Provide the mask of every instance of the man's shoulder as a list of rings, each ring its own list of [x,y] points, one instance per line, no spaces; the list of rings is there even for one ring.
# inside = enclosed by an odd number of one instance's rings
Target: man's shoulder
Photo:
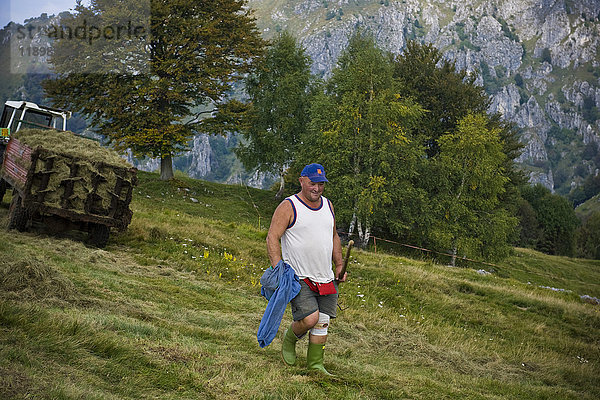
[[[285,198],[282,202],[282,204],[285,203],[290,209],[294,209],[302,203],[302,200],[301,200],[296,193]]]
[[[293,212],[293,210],[294,206],[289,196],[281,201],[276,210],[276,212],[284,213]]]

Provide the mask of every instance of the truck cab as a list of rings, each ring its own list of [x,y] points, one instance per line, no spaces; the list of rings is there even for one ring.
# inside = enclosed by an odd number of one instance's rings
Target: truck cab
[[[31,102],[23,101],[5,101],[4,108],[0,119],[1,137],[4,144],[8,141],[11,132],[15,132],[25,127],[36,128],[49,128],[62,130],[66,130],[67,126],[67,121],[71,116],[71,112],[45,106],[41,106]]]
[[[31,102],[23,101],[9,101],[5,102],[2,114],[0,118],[0,169],[2,165],[7,144],[10,138],[11,132],[15,132],[21,129],[26,128],[59,129],[57,130],[67,130],[67,121],[71,116],[71,112],[36,104]],[[0,178],[0,204],[9,186],[7,182]]]

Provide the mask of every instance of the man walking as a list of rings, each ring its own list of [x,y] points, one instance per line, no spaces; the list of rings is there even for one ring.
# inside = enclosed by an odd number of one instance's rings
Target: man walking
[[[324,351],[330,319],[336,317],[338,295],[335,281],[336,276],[340,282],[346,281],[346,274],[339,276],[343,263],[340,239],[336,230],[334,209],[330,201],[322,195],[327,179],[322,165],[314,163],[305,166],[299,179],[301,186],[300,192],[283,200],[274,212],[267,238],[267,249],[271,264],[275,266],[282,259],[291,266],[300,280],[301,288],[299,294],[291,301],[293,321],[290,327],[285,331],[282,348],[282,358],[287,364],[294,365],[296,361],[296,342],[309,332],[309,343],[307,355],[308,368],[317,370],[330,375],[323,365]],[[332,259],[336,269],[335,276],[332,268]]]

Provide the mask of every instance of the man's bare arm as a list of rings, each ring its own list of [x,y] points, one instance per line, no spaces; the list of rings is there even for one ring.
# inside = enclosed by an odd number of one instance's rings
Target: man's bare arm
[[[346,280],[346,273],[343,277],[339,277],[339,274],[343,266],[343,259],[341,241],[337,232],[335,221],[334,218],[333,237],[333,246],[332,259],[335,266],[335,276],[337,280],[338,276],[340,281],[342,282]],[[333,210],[333,204],[332,207],[332,212]]]
[[[267,252],[272,266],[276,266],[278,262],[282,259],[282,255],[280,241],[281,237],[289,225],[293,217],[293,210],[289,201],[285,200],[277,207],[274,213],[271,222],[266,241],[267,243]]]

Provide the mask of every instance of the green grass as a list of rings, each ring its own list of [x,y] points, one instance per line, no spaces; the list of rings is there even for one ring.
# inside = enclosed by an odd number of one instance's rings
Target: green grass
[[[132,223],[126,232],[113,234],[106,249],[88,248],[81,241],[33,233],[6,232],[0,250],[0,399],[77,399],[399,399],[595,399],[600,397],[598,339],[600,331],[599,306],[583,302],[578,295],[600,296],[600,262],[546,256],[529,250],[516,249],[514,256],[497,265],[492,275],[480,275],[475,268],[451,268],[427,261],[358,250],[353,251],[349,281],[341,286],[339,317],[333,321],[326,350],[325,366],[337,376],[332,379],[308,372],[305,367],[306,341],[299,343],[299,363],[287,368],[280,359],[281,332],[271,345],[261,350],[255,336],[266,302],[260,295],[259,277],[268,265],[265,247],[266,230],[274,207],[273,193],[182,178],[172,182],[159,182],[155,174],[140,173],[140,183],[135,192]],[[0,226],[7,227],[7,203],[0,206]],[[292,321],[288,307],[281,329]],[[540,286],[571,290],[558,293]]]

